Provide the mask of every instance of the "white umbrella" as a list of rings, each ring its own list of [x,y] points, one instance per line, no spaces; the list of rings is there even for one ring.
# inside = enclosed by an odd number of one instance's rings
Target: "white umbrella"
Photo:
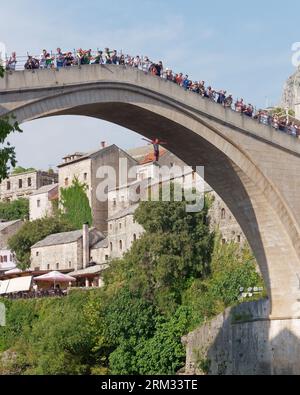
[[[57,282],[58,283],[65,283],[76,282],[76,280],[75,278],[61,273],[56,271],[54,271],[47,274],[40,276],[34,278],[35,281],[39,282],[39,281],[43,282],[47,282],[54,283],[54,288]]]

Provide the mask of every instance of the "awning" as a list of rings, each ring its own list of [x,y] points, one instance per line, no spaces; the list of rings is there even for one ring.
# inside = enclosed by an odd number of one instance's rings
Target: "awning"
[[[0,295],[5,295],[8,287],[9,283],[10,280],[6,280],[4,281],[0,281]]]
[[[76,278],[77,277],[83,277],[95,275],[99,274],[103,271],[107,269],[110,266],[106,264],[102,264],[104,265],[97,265],[89,267],[85,269],[80,270],[69,273],[69,275]]]
[[[30,291],[32,282],[32,276],[28,277],[24,277],[16,278],[9,280],[8,281],[8,285],[7,289],[5,293],[7,294],[21,292],[26,292]]]

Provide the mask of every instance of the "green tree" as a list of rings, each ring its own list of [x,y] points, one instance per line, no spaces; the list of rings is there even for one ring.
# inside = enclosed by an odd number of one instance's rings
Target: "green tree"
[[[105,285],[104,289],[87,292],[74,291],[69,298],[35,301],[5,301],[8,308],[7,326],[0,329],[0,351],[16,352],[11,365],[1,367],[0,355],[0,373],[13,374],[175,374],[185,363],[185,351],[181,341],[182,336],[221,312],[228,306],[240,303],[238,289],[262,285],[262,281],[256,269],[255,261],[248,248],[241,249],[239,245],[234,244],[222,245],[220,236],[210,233],[206,219],[209,205],[207,201],[202,213],[186,213],[184,202],[146,202],[141,204],[134,217],[145,227],[145,232],[141,239],[133,243],[132,249],[121,259],[113,262],[105,274]],[[21,237],[19,244],[33,245],[33,237]],[[35,225],[34,243],[42,237],[35,236],[44,231]],[[22,249],[24,255],[30,251]],[[50,232],[55,232],[52,226]]]
[[[12,172],[13,175],[16,175],[21,174],[27,172],[33,172],[37,170],[33,168],[26,168],[19,166],[17,168],[16,166]]]
[[[18,264],[18,267],[24,270],[30,266],[30,254],[32,246],[46,237],[53,234],[70,231],[75,229],[65,220],[54,217],[49,218],[45,218],[30,222],[26,222],[20,230],[13,236],[9,240],[9,248],[15,252]]]
[[[29,218],[29,200],[27,199],[19,199],[14,201],[8,202],[0,202],[0,218],[7,221],[11,221],[20,219],[23,220],[28,220]]]
[[[286,116],[287,110],[283,108],[279,107],[278,107],[271,109],[271,112],[273,115]],[[295,111],[291,109],[289,109],[288,112],[289,116],[294,117],[295,117]]]
[[[92,224],[92,214],[91,209],[88,198],[86,193],[87,187],[85,184],[81,184],[77,177],[75,178],[69,188],[61,188],[61,202],[63,209],[61,214],[63,219],[69,223],[76,229],[81,229],[83,225],[87,223],[91,226]]]
[[[5,116],[0,118],[0,142],[1,146],[0,151],[0,183],[3,179],[7,178],[11,167],[15,167],[17,162],[16,159],[15,148],[10,145],[9,141],[7,141],[8,136],[12,133],[17,132],[22,132],[17,122],[13,116]],[[0,78],[3,78],[5,70],[1,65],[0,68]]]

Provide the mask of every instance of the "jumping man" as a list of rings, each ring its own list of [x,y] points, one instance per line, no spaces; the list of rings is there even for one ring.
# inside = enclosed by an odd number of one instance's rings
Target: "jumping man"
[[[152,141],[144,138],[142,139],[147,142],[151,145],[153,145],[154,150],[155,162],[158,162],[160,157],[160,145],[162,144],[166,144],[166,142],[161,141],[157,138],[153,140]]]

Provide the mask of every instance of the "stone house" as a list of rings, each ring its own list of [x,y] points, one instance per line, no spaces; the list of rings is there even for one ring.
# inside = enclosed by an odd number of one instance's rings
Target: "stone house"
[[[134,214],[139,205],[139,201],[136,202],[131,200],[132,196],[131,190],[138,191],[142,198],[149,185],[148,181],[152,179],[159,168],[165,167],[171,170],[174,169],[170,174],[174,182],[179,182],[188,189],[198,182],[204,193],[209,195],[212,199],[212,205],[209,211],[209,218],[211,230],[219,229],[221,233],[223,243],[232,242],[240,243],[242,245],[246,242],[246,238],[231,212],[222,200],[202,179],[192,168],[188,167],[185,163],[169,152],[162,150],[161,157],[158,165],[153,163],[153,154],[149,151],[149,147],[143,147],[140,149],[135,149],[129,151],[139,163],[137,170],[137,181],[119,187],[109,191],[108,226],[108,233],[106,245],[106,251],[109,259],[121,258],[131,247],[133,242],[139,238],[143,233],[145,229],[134,221]]]
[[[29,197],[30,217],[30,221],[32,221],[46,217],[49,217],[53,215],[53,202],[58,199],[58,184],[52,184],[43,187],[39,189],[35,192]]]
[[[94,223],[104,230],[102,233],[94,229],[89,232],[99,236],[91,238],[89,243],[84,243],[84,238],[81,231],[64,233],[50,236],[44,240],[32,247],[31,262],[32,269],[39,270],[69,270],[82,271],[84,276],[88,264],[105,265],[112,259],[121,258],[131,247],[133,242],[142,236],[144,229],[134,221],[134,214],[139,205],[140,200],[132,201],[132,190],[136,191],[142,197],[148,187],[149,182],[161,168],[171,169],[171,177],[189,188],[196,181],[201,180],[204,192],[212,196],[213,203],[209,213],[210,222],[212,230],[219,228],[222,234],[222,242],[234,241],[242,244],[246,239],[230,211],[219,197],[202,179],[195,171],[171,153],[163,149],[159,164],[153,163],[152,147],[148,147],[131,151],[127,154],[116,146],[104,147],[100,150],[86,155],[79,153],[65,158],[65,163],[59,166],[59,188],[65,188],[71,185],[72,180],[76,177],[88,186],[87,193],[92,208]],[[131,182],[119,183],[115,188],[109,189],[106,202],[98,202],[96,192],[99,181],[96,176],[97,169],[102,166],[111,166],[118,174],[120,170],[120,158],[127,158],[127,170],[132,166],[136,166],[136,173]],[[40,195],[38,191],[31,199],[36,202]],[[129,155],[133,151],[134,159]],[[45,201],[50,201],[46,196]],[[42,194],[46,194],[46,188]]]
[[[209,217],[211,229],[212,230],[218,229],[222,236],[222,243],[233,242],[239,243],[242,245],[246,242],[246,238],[241,228],[233,215],[227,206],[219,196],[208,184],[204,183],[203,188],[204,192],[212,198],[212,205],[209,211]],[[159,162],[159,166],[165,166],[171,168],[175,166],[179,169],[182,168],[182,174],[177,174],[175,173],[174,180],[178,181],[180,177],[182,184],[186,186],[193,185],[193,181],[195,181],[195,176],[199,181],[199,176],[195,174],[194,169],[190,168],[181,160],[171,153],[163,149],[162,148],[161,157]],[[139,162],[138,179],[142,180],[153,177],[155,165],[153,163],[152,147],[147,146],[127,151]]]
[[[115,259],[122,258],[125,252],[129,250],[134,242],[141,237],[144,232],[144,230],[142,226],[135,222],[134,218],[134,214],[137,208],[138,208],[138,204],[130,205],[130,206],[111,216],[108,220],[108,250],[110,259]]]
[[[35,244],[31,249],[31,269],[34,271],[69,270],[79,270],[86,269],[91,263],[91,259],[90,250],[101,241],[105,239],[105,237],[101,232],[94,228],[90,229],[85,225],[82,230],[75,231],[50,235],[43,240]]]
[[[15,174],[10,175],[8,179],[3,180],[0,185],[0,201],[11,201],[16,200],[22,198],[27,198],[39,189],[44,186],[53,184],[58,182],[58,174],[50,172],[36,171],[31,171],[13,175]]]
[[[59,191],[72,185],[72,181],[76,178],[82,183],[87,184],[87,194],[90,204],[92,210],[93,224],[96,228],[103,232],[107,232],[108,204],[107,198],[103,202],[99,197],[99,189],[106,177],[106,175],[99,175],[99,171],[103,171],[108,167],[114,171],[116,176],[115,184],[114,185],[118,187],[120,184],[121,168],[120,161],[126,160],[126,168],[121,170],[123,171],[137,165],[137,162],[129,155],[115,145],[107,146],[107,148],[103,142],[101,149],[87,154],[78,153],[64,157],[64,163],[58,166],[59,170]]]
[[[6,222],[0,222],[0,272],[7,271],[15,268],[16,266],[15,258],[14,254],[8,247],[8,241],[13,235],[17,233],[19,229],[23,226],[23,221],[19,220],[14,221]]]

